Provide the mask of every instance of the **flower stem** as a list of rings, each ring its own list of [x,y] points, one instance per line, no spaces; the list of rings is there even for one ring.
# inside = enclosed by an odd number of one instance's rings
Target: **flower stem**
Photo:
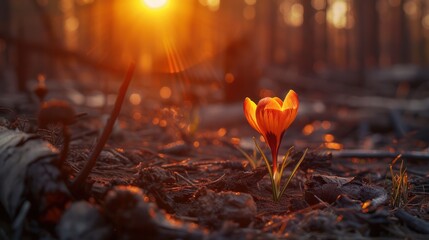
[[[272,169],[274,177],[277,172],[277,163],[278,153],[278,149],[273,149],[272,152]]]

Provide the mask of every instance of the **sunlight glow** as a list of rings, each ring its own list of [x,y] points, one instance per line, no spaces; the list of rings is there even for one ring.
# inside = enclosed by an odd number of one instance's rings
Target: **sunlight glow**
[[[220,0],[207,0],[207,5],[209,9],[209,10],[214,11],[214,12],[218,10],[220,5]]]
[[[220,0],[199,0],[199,3],[204,6],[205,6],[206,8],[207,6],[210,11],[214,11],[214,12],[218,10],[220,5]]]
[[[155,9],[160,8],[166,5],[167,4],[167,0],[142,0],[144,4],[148,6],[150,8]]]

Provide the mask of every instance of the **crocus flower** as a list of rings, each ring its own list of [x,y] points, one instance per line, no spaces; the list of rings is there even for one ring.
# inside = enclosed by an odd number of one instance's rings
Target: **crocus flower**
[[[290,90],[283,101],[277,97],[266,97],[260,100],[257,105],[249,98],[246,98],[244,102],[244,111],[246,118],[251,126],[262,135],[269,146],[272,154],[272,171],[276,180],[277,176],[277,157],[280,144],[285,131],[289,127],[296,117],[299,105],[298,95],[292,90]]]

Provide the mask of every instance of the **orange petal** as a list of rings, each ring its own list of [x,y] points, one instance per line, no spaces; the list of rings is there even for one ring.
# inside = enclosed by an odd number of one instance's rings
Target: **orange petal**
[[[283,126],[282,126],[285,131],[291,124],[295,119],[297,115],[297,109],[287,109],[283,111],[283,115],[284,119]]]
[[[253,128],[260,133],[262,132],[258,126],[258,125],[255,114],[256,114],[256,108],[257,108],[256,104],[249,98],[247,96],[244,102],[243,107],[246,119]]]
[[[270,133],[274,135],[278,136],[282,133],[284,129],[283,128],[284,122],[286,119],[282,116],[284,115],[281,110],[271,109],[264,108],[268,105],[265,104],[270,104],[269,102],[263,103],[265,102],[259,103],[256,109],[256,118],[257,122],[262,134],[266,136],[266,135]]]
[[[282,110],[289,109],[296,109],[296,111],[299,107],[299,103],[298,96],[295,92],[296,91],[290,90],[286,96],[283,103],[282,108]]]
[[[277,155],[281,140],[283,135],[284,129],[285,115],[282,111],[273,109],[264,109],[262,105],[258,105],[256,111],[256,118],[259,126],[261,130],[261,133],[264,137],[272,152],[273,166],[276,166],[277,162]]]
[[[272,109],[281,110],[283,102],[277,97],[272,98],[268,97],[265,97],[258,102],[258,106],[262,105],[264,109]]]
[[[272,99],[278,102],[279,106],[280,109],[283,104],[283,101],[279,98],[277,97],[273,97]]]

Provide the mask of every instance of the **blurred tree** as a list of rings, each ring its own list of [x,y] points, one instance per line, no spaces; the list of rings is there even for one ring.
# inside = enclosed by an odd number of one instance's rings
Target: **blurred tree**
[[[390,24],[391,32],[392,35],[391,40],[391,47],[390,51],[391,57],[391,64],[406,63],[409,61],[409,46],[408,48],[409,40],[409,33],[407,29],[407,20],[405,15],[404,8],[405,0],[399,0],[399,3],[393,6],[392,7],[392,20]]]
[[[225,76],[225,100],[228,102],[242,101],[246,97],[254,98],[258,96],[258,83],[260,76],[260,70],[256,60],[258,56],[254,36],[249,34],[245,34],[238,39],[230,43],[228,47],[226,48],[224,64]]]
[[[366,57],[364,52],[365,50],[365,41],[367,37],[365,34],[366,25],[365,24],[365,17],[364,5],[365,5],[364,1],[356,0],[353,2],[356,19],[355,30],[355,35],[357,39],[356,44],[357,66],[357,80],[359,85],[365,85],[365,57]]]
[[[0,33],[4,35],[9,36],[10,34],[11,14],[10,4],[9,0],[0,0]],[[9,59],[9,48],[7,43],[5,42],[0,42],[0,45],[5,44],[4,46],[0,46],[0,54],[2,54],[3,55],[1,60],[0,61],[0,73],[4,67]],[[3,51],[2,53],[2,49],[3,47]]]
[[[116,31],[116,27],[115,23],[116,19],[115,11],[114,6],[115,8],[115,0],[105,0],[101,3],[104,11],[103,18],[103,29],[104,27],[103,38],[104,44],[103,44],[105,52],[106,52],[107,56],[103,56],[103,57],[107,57],[112,59],[116,59],[118,58],[117,54],[118,52],[116,48],[116,44],[115,43],[116,39],[115,37],[117,33]]]
[[[41,5],[40,1],[36,0],[31,0],[34,7],[42,25],[44,32],[46,35],[46,39],[52,47],[49,51],[49,56],[55,56],[55,48],[62,45],[58,37],[57,32],[54,25],[50,13],[46,9],[46,7]],[[57,72],[58,64],[53,57],[48,57],[47,62],[49,67],[45,66],[41,67],[44,69],[44,73],[48,75],[49,77],[54,78],[58,78],[58,70]]]
[[[379,63],[379,43],[380,45],[379,36],[379,15],[377,10],[378,0],[372,0],[370,1],[359,1],[363,5],[363,9],[361,15],[361,19],[363,20],[365,28],[364,27],[363,34],[365,35],[364,42],[365,50],[364,54],[366,55],[366,66],[373,67],[378,67]]]
[[[379,51],[378,22],[377,1],[378,0],[368,1],[355,0],[353,4],[354,9],[356,18],[355,28],[356,44],[357,66],[357,73],[358,81],[359,85],[363,86],[366,84],[365,73],[368,67],[371,68],[378,67]]]
[[[299,55],[300,69],[301,74],[308,75],[314,73],[314,64],[315,60],[314,53],[315,44],[314,37],[314,19],[315,11],[311,4],[311,0],[302,0],[302,3],[304,11],[302,29],[303,33],[301,34],[302,38],[301,43],[301,54]]]
[[[18,91],[22,92],[26,92],[28,90],[26,84],[29,73],[29,50],[24,42],[18,42],[15,46],[15,69],[15,73],[17,81],[17,87]],[[19,39],[25,39],[25,33],[23,29],[19,29]]]
[[[268,46],[268,64],[274,64],[276,63],[275,58],[275,54],[277,42],[277,37],[278,23],[278,5],[276,1],[267,1],[263,3],[267,3],[269,4],[268,8],[270,13],[268,16],[269,20],[268,22],[270,26],[269,27],[269,35],[270,43]]]
[[[418,55],[418,63],[421,65],[425,65],[426,62],[427,64],[428,59],[426,41],[425,32],[425,28],[422,26],[424,21],[424,17],[426,17],[427,11],[427,1],[421,1],[421,10],[422,14],[420,14],[419,22],[420,26],[419,29],[419,33],[418,50],[419,48]]]

